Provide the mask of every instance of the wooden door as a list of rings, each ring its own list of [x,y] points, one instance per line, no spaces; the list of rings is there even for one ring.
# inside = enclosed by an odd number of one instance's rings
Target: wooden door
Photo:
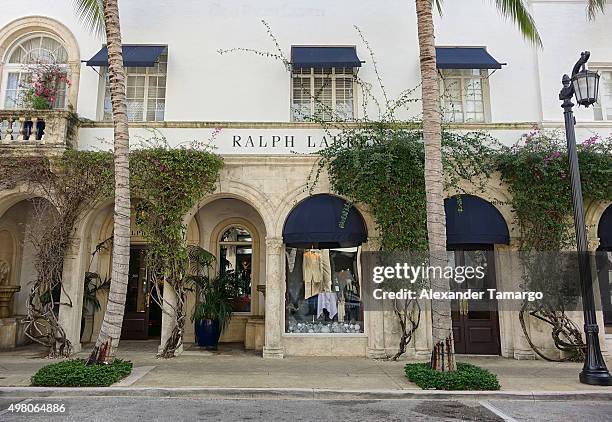
[[[612,327],[612,248],[601,248],[596,251],[597,275],[597,279],[598,279],[605,327]]]
[[[455,280],[451,280],[451,290],[464,291],[469,289],[473,292],[484,292],[481,300],[455,300],[451,302],[453,326],[453,333],[456,353],[465,354],[477,354],[496,355],[500,354],[499,323],[496,299],[489,299],[488,289],[495,288],[495,268],[494,255],[491,245],[457,248],[450,254],[455,266],[469,266],[474,267],[483,266],[485,275],[482,279],[475,278],[467,279],[460,283]]]
[[[129,274],[125,308],[121,337],[121,339],[126,339],[139,340],[148,338],[149,312],[149,308],[148,291],[149,287],[145,264],[145,256],[146,250],[141,247],[132,247],[130,251]]]

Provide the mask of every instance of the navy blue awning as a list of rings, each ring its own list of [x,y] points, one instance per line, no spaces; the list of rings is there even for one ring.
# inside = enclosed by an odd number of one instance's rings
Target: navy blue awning
[[[600,220],[598,226],[598,235],[600,242],[600,247],[605,248],[612,248],[612,204],[606,208]]]
[[[457,196],[445,200],[447,245],[472,244],[509,244],[509,230],[503,217],[496,207],[487,201],[475,196],[469,195],[461,195],[460,203]]]
[[[354,46],[340,47],[318,47],[292,46],[291,51],[291,63],[294,68],[321,68],[360,67],[362,63],[358,57]]]
[[[489,54],[484,47],[436,47],[436,61],[438,69],[499,69],[507,63],[500,63]]]
[[[122,47],[124,67],[152,67],[156,63],[160,56],[167,47],[164,45],[130,45],[124,44]],[[108,54],[107,47],[105,46],[89,60],[86,63],[87,66],[108,66]]]
[[[350,207],[343,226],[340,227],[346,203],[343,199],[328,194],[318,194],[310,197],[299,203],[288,216],[283,229],[283,238],[286,245],[291,247],[312,248],[320,249],[342,247],[353,247],[359,245],[367,240],[367,231],[362,217],[354,207]]]

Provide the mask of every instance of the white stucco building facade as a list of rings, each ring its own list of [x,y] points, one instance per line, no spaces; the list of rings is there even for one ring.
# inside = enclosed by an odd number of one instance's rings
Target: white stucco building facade
[[[120,2],[123,42],[139,54],[154,55],[151,63],[127,63],[131,144],[136,149],[141,141],[162,136],[173,148],[195,141],[212,144],[225,161],[215,193],[203,198],[185,218],[187,240],[225,258],[236,271],[246,262],[248,306],[238,307],[221,341],[244,343],[247,348],[261,350],[264,357],[295,355],[349,355],[381,357],[397,349],[398,326],[390,313],[374,312],[323,314],[327,320],[348,325],[342,332],[309,332],[294,328],[309,321],[288,318],[297,308],[317,305],[291,301],[290,275],[293,271],[292,251],[324,250],[333,274],[358,278],[358,254],[378,249],[376,225],[366,209],[356,208],[368,239],[348,246],[306,247],[300,242],[288,242],[285,229],[293,210],[310,198],[306,185],[318,150],[331,141],[322,126],[304,121],[310,113],[324,112],[308,97],[322,91],[325,104],[350,120],[378,113],[373,102],[364,106],[363,85],[353,83],[354,74],[372,87],[372,95],[383,102],[379,75],[390,98],[396,98],[406,89],[417,88],[412,97],[419,99],[419,61],[414,4],[401,0],[327,2],[318,0],[303,4],[282,0],[252,2],[188,1],[176,2],[157,0],[149,2]],[[540,49],[525,41],[513,24],[504,20],[487,1],[445,2],[443,16],[435,16],[437,47],[479,50],[489,62],[481,65],[441,68],[446,122],[452,130],[484,130],[509,146],[531,129],[563,129],[562,112],[558,98],[563,72],[569,72],[582,50],[591,50],[590,67],[602,72],[601,105],[595,109],[575,108],[579,141],[597,134],[605,138],[612,133],[612,45],[612,16],[608,13],[588,22],[584,2],[569,0],[537,0],[528,2],[544,44]],[[44,145],[32,138],[27,144],[10,131],[10,123],[26,117],[14,114],[26,54],[50,54],[65,68],[71,82],[57,107],[75,111],[81,120],[77,133],[69,140],[72,147],[84,150],[109,150],[112,143],[112,125],[109,120],[105,65],[96,60],[105,42],[79,22],[69,1],[24,0],[3,5],[0,26],[0,148],[23,152],[43,148],[51,155],[67,146],[67,117],[60,111],[47,112]],[[24,239],[31,215],[25,190],[0,190],[0,259],[9,265],[4,284],[22,288],[14,294],[7,320],[6,348],[27,341],[19,327],[19,316],[24,314],[29,282],[33,278],[32,249]],[[112,235],[112,203],[110,199],[78,222],[74,244],[65,261],[63,287],[74,303],[82,303],[84,271],[110,272],[110,251],[91,256],[97,245]],[[499,310],[488,328],[492,347],[484,352],[514,358],[534,358],[514,312]],[[135,285],[128,310],[135,321],[125,338],[166,338],[171,323],[165,313],[151,309],[142,290]],[[104,312],[105,292],[100,292],[101,311],[83,316],[81,306],[60,306],[59,318],[76,350],[84,343],[95,339]],[[507,240],[489,247],[498,252],[514,250],[519,240],[511,207],[499,204],[496,211],[506,224]],[[591,247],[601,248],[598,228],[611,203],[586,204]],[[425,317],[406,356],[427,356],[431,350],[430,323]],[[321,58],[345,64],[296,67],[297,47],[325,50]],[[508,203],[508,189],[494,178],[480,199],[489,203]],[[496,285],[509,288],[516,278],[500,276],[517,270],[499,254],[495,259]],[[137,283],[140,253],[147,245],[133,226],[133,258]],[[416,100],[398,112],[401,119],[418,119],[421,104]],[[556,353],[535,322],[532,333],[544,350]],[[284,57],[295,65],[288,71],[282,61],[240,49],[264,51]],[[329,185],[323,176],[314,193],[331,196]],[[194,327],[187,325],[184,344],[195,343]],[[332,54],[352,54],[359,62],[334,58]],[[320,311],[303,310],[315,323]],[[279,46],[268,34],[262,19],[268,24]],[[320,81],[333,81],[329,87]]]

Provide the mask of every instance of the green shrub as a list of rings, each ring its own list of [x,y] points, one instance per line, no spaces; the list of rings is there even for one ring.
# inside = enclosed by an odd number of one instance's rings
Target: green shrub
[[[405,365],[405,373],[409,380],[415,383],[423,389],[450,390],[500,390],[500,385],[496,375],[485,369],[466,363],[457,363],[457,371],[447,372],[440,372],[432,370],[429,363],[413,363]]]
[[[99,364],[86,365],[84,360],[78,359],[74,359],[51,364],[40,369],[31,379],[31,385],[36,386],[80,387],[108,386],[124,378],[130,374],[132,370],[132,362],[119,359],[115,359],[112,363],[107,365]]]

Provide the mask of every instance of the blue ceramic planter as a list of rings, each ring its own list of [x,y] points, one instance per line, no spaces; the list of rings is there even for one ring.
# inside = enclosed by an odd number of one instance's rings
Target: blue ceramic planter
[[[217,349],[218,344],[220,336],[220,329],[218,320],[200,320],[196,325],[196,333],[198,345],[201,347],[204,347],[212,349]]]

